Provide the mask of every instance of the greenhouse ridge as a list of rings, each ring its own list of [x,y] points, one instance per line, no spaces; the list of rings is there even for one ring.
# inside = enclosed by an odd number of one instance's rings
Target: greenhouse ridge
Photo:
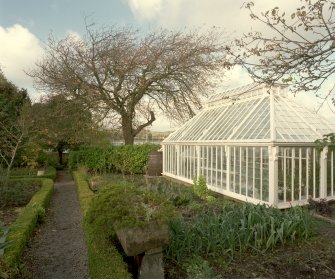
[[[250,85],[230,90],[211,96],[208,100],[203,110],[163,141],[164,156],[163,161],[163,174],[191,183],[193,178],[204,174],[209,187],[213,190],[238,199],[255,203],[265,203],[282,207],[306,203],[308,198],[325,198],[334,196],[334,152],[330,152],[325,148],[321,153],[316,150],[314,142],[325,134],[334,132],[335,125],[330,121],[302,106],[290,97],[286,87],[281,85],[270,88],[263,85],[250,84]]]

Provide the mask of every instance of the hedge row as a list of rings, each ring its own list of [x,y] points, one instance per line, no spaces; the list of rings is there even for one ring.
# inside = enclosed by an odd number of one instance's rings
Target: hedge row
[[[10,226],[10,230],[8,236],[8,240],[12,241],[11,245],[5,251],[4,258],[6,262],[9,266],[14,268],[18,266],[20,261],[20,258],[31,235],[37,223],[43,219],[45,213],[45,209],[48,205],[52,195],[54,187],[52,179],[25,179],[25,181],[29,180],[34,181],[40,181],[42,185],[39,191],[35,194],[27,205],[20,213],[15,222]]]
[[[100,226],[95,223],[91,223],[87,221],[86,213],[89,210],[90,204],[94,194],[89,188],[89,186],[84,174],[78,171],[74,171],[73,174],[77,189],[80,205],[84,215],[84,232],[88,251],[88,255],[90,278],[95,279],[105,278],[116,279],[128,279],[132,278],[128,272],[126,264],[124,262],[122,257],[116,248],[111,243],[110,239],[106,237],[106,234]]]
[[[14,179],[21,178],[28,178],[26,177],[33,178],[47,178],[52,180],[55,181],[57,174],[56,168],[52,167],[53,166],[48,166],[46,169],[44,174],[39,176],[37,176],[37,171],[36,169],[30,170],[32,169],[13,169],[11,172],[10,178],[16,178]]]
[[[94,172],[107,172],[116,171],[125,174],[144,174],[149,154],[152,150],[158,150],[160,146],[151,144],[144,144],[142,145],[131,145],[111,146],[107,148],[96,147],[92,147],[70,152],[68,163],[70,169],[76,169],[80,167],[85,167]]]

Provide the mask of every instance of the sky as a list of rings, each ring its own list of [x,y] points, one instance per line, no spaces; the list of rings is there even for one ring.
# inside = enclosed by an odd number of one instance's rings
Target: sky
[[[34,67],[35,63],[43,54],[43,47],[52,33],[58,40],[70,33],[85,35],[85,21],[101,26],[123,25],[136,27],[140,30],[153,30],[162,28],[182,30],[186,28],[208,28],[214,26],[222,27],[230,37],[238,36],[253,29],[258,30],[263,27],[258,26],[249,18],[249,13],[243,6],[246,0],[114,0],[0,0],[0,66],[6,77],[19,87],[26,88],[32,97],[36,99],[41,93],[34,89],[32,80],[24,73]],[[263,11],[278,6],[289,13],[300,4],[300,0],[254,0],[256,10]],[[229,88],[247,84],[251,81],[247,74],[237,68],[227,74],[223,87]],[[160,131],[175,129],[176,125],[161,116],[153,125],[151,129]],[[313,110],[318,108],[317,102],[313,96],[306,95],[297,97]]]

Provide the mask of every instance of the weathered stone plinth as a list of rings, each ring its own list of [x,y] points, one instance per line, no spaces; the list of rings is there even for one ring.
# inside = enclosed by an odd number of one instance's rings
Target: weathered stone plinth
[[[162,248],[164,245],[168,244],[168,226],[165,224],[150,223],[144,227],[139,228],[139,227],[128,228],[117,230],[117,235],[125,253],[129,256],[137,256],[144,253],[144,256],[141,256],[140,266],[138,268],[138,273],[139,279],[164,279],[163,257]]]
[[[145,254],[143,258],[140,266],[138,275],[138,279],[164,279],[164,275],[163,258],[162,248],[156,248],[158,249],[153,249],[145,252]]]
[[[165,224],[150,223],[144,227],[140,227],[126,228],[117,230],[117,236],[123,248],[125,253],[129,256],[135,256],[144,252],[161,247],[168,244],[168,226]]]

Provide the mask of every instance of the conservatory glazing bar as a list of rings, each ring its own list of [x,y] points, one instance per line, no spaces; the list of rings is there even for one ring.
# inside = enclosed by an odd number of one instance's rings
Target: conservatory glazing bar
[[[232,197],[238,199],[255,203],[263,202],[269,204],[269,148],[265,146],[249,147],[251,146],[219,145],[214,146],[202,145],[184,145],[164,145],[163,148],[163,174],[192,184],[193,178],[201,175],[205,177],[208,187],[212,190]]]
[[[236,199],[257,204],[262,203],[273,205],[283,208],[298,204],[305,204],[310,196],[314,199],[325,198],[334,198],[335,192],[334,186],[335,182],[334,170],[335,158],[335,153],[325,150],[321,152],[317,151],[315,147],[296,147],[288,146],[282,147],[262,146],[214,145],[167,144],[163,146],[163,174],[192,184],[193,178],[202,175],[206,178],[207,184],[210,189]]]
[[[163,174],[192,184],[192,179],[201,175],[206,177],[207,184],[210,189],[236,199],[254,203],[264,203],[283,208],[298,204],[305,204],[309,198],[318,199],[324,198],[335,199],[334,151],[325,149],[321,152],[315,148],[315,140],[335,131],[335,120],[323,117],[307,109],[290,97],[286,87],[282,85],[276,85],[270,88],[265,85],[252,84],[212,95],[207,101],[202,111],[188,121],[181,127],[170,135],[162,142],[163,150]]]

